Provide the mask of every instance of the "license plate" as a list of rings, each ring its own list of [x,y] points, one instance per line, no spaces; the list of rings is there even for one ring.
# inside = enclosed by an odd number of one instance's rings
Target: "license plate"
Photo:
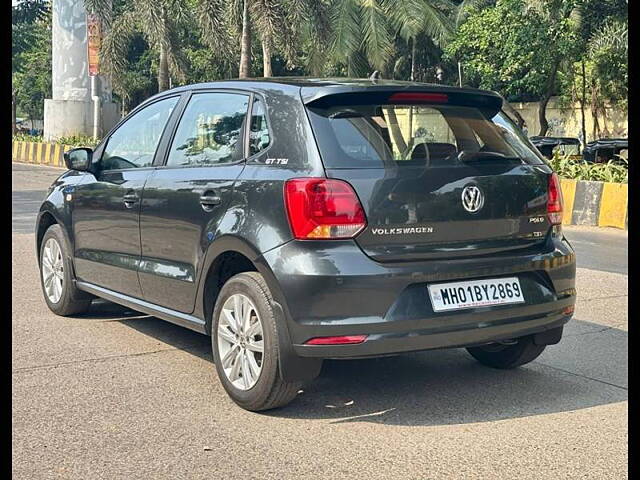
[[[434,284],[428,286],[429,293],[434,312],[454,310],[487,306],[520,303],[525,301],[519,281],[517,277],[456,282]]]

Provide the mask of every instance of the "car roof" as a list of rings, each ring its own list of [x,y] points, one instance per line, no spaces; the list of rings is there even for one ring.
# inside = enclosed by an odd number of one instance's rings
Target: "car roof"
[[[605,148],[606,147],[623,147],[623,148],[628,146],[628,139],[615,138],[607,139],[599,139],[588,143],[586,147],[592,147],[596,146]]]
[[[267,92],[274,89],[280,90],[284,93],[299,90],[304,102],[308,103],[328,95],[366,91],[380,91],[401,90],[439,92],[445,93],[454,92],[488,96],[502,99],[500,95],[494,92],[472,88],[466,88],[447,85],[384,79],[373,80],[365,78],[327,78],[305,77],[271,77],[267,78],[252,78],[225,80],[187,85],[178,87],[160,93],[150,98],[156,98],[174,93],[189,91],[212,89],[238,89]]]
[[[537,136],[533,136],[528,138],[535,144],[546,145],[580,145],[580,142],[578,138],[570,137],[553,137]]]
[[[599,150],[610,150],[617,151],[621,150],[628,149],[628,139],[598,139],[598,140],[590,142],[586,145],[584,149],[584,153],[588,155],[593,154]]]

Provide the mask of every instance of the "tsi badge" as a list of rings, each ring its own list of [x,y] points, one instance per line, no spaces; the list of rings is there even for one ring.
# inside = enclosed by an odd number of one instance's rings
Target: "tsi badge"
[[[463,189],[461,198],[463,207],[470,213],[475,213],[479,211],[482,207],[484,203],[484,196],[479,188],[475,185],[468,185]]]

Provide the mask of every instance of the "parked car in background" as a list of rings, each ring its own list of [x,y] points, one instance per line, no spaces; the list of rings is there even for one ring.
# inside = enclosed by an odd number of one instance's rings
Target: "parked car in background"
[[[583,151],[583,159],[586,161],[596,163],[605,163],[611,161],[614,163],[628,166],[628,139],[600,139],[589,143],[588,142]]]
[[[554,137],[532,136],[529,139],[545,158],[551,159],[555,151],[564,156],[567,155],[574,159],[581,159],[581,143],[579,139],[571,137]]]
[[[69,170],[53,183],[39,211],[36,230],[37,252],[45,301],[53,312],[65,316],[85,311],[94,297],[101,297],[211,336],[215,367],[226,391],[237,404],[250,411],[283,406],[294,398],[301,384],[318,376],[323,359],[369,357],[440,348],[464,348],[483,365],[502,369],[518,367],[537,358],[547,346],[558,343],[575,307],[575,253],[562,231],[563,201],[558,177],[501,109],[503,100],[492,92],[438,85],[391,81],[278,78],[263,80],[229,81],[184,86],[153,96],[130,113],[94,149],[80,148],[64,153]]]

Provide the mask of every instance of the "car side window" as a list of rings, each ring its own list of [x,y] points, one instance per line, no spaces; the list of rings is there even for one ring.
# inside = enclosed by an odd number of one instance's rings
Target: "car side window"
[[[242,160],[243,156],[243,126],[247,115],[249,96],[244,94],[226,93],[201,93],[193,94],[180,121],[170,149],[167,166],[200,166],[224,164]]]
[[[112,134],[108,140],[100,161],[100,170],[128,169],[152,166],[158,144],[166,124],[180,97],[176,96],[158,101],[144,108],[129,118]]]
[[[254,155],[264,150],[269,146],[271,141],[263,102],[259,98],[255,97],[252,107],[251,123],[249,145],[249,156]]]

